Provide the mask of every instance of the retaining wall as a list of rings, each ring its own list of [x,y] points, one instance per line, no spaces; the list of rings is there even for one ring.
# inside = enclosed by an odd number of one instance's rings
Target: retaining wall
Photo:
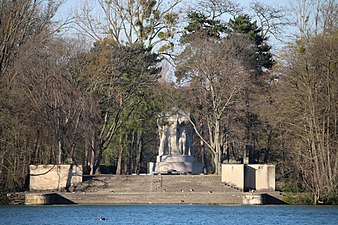
[[[82,182],[82,177],[83,173],[82,170],[82,166],[70,165],[30,165],[30,186],[29,184],[30,191],[56,191],[68,188]]]

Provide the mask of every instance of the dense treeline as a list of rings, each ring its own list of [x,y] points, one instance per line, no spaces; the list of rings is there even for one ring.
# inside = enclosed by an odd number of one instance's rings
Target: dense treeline
[[[264,5],[258,2],[252,4],[249,10],[229,0],[199,0],[185,13],[177,9],[184,0],[158,1],[153,0],[97,1],[105,19],[97,19],[98,11],[90,11],[86,4],[75,17],[72,25],[93,40],[92,47],[78,38],[66,38],[59,34],[63,27],[58,25],[53,18],[60,5],[58,1],[10,0],[0,0],[0,7],[0,181],[0,190],[5,191],[21,191],[27,188],[28,168],[30,164],[47,164],[70,163],[83,165],[87,174],[99,173],[114,168],[117,174],[146,173],[147,163],[155,161],[159,142],[156,126],[156,115],[175,106],[193,113],[197,122],[195,127],[196,135],[194,143],[197,160],[205,162],[206,173],[220,173],[220,163],[241,163],[245,154],[250,154],[251,163],[272,163],[277,165],[277,180],[283,190],[304,191],[313,193],[313,203],[332,201],[338,193],[338,130],[338,89],[337,60],[338,51],[337,4],[334,0],[299,1],[288,10]],[[294,24],[299,30],[296,37],[289,37],[287,42],[270,42],[270,38],[280,39],[286,24]],[[283,49],[273,56],[270,48],[283,44]]]

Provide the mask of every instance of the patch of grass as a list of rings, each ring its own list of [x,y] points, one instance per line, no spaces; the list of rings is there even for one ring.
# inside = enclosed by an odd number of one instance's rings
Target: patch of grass
[[[288,182],[278,181],[276,183],[276,190],[283,192],[291,192],[295,193],[299,192],[303,192],[302,188],[301,190],[298,185],[292,182]]]
[[[313,193],[309,192],[284,192],[285,196],[283,199],[286,203],[293,205],[313,205],[314,203],[314,198]],[[318,204],[331,205],[338,205],[338,197],[337,193],[333,192],[326,195],[321,196],[319,202],[316,203]]]
[[[313,197],[311,193],[299,193],[289,192],[285,192],[285,196],[282,200],[288,204],[295,205],[312,205],[313,203]]]

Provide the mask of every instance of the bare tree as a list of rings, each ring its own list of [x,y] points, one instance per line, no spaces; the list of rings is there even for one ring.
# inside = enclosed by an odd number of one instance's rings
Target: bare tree
[[[51,39],[53,32],[53,24],[52,19],[60,3],[59,1],[45,0],[19,0],[15,1],[7,0],[2,0],[0,3],[0,103],[1,107],[0,112],[1,122],[0,137],[0,178],[5,182],[1,182],[2,188],[22,190],[25,184],[25,177],[28,173],[28,165],[37,158],[34,155],[40,147],[42,142],[47,142],[48,138],[44,139],[41,134],[43,134],[45,130],[41,128],[39,121],[32,110],[36,105],[34,102],[30,103],[27,99],[26,93],[24,89],[24,80],[29,79],[30,74],[23,67],[34,69],[34,64],[27,65],[26,60],[34,57],[37,49],[43,47],[46,42]],[[48,162],[51,154],[44,153],[43,161]],[[32,127],[39,127],[37,130]]]
[[[100,130],[96,140],[97,144],[95,154],[95,167],[97,169],[102,159],[103,151],[107,150],[117,134],[119,130],[123,129],[123,124],[125,123],[142,100],[135,98],[140,87],[146,86],[152,83],[159,76],[149,77],[145,81],[143,78],[146,69],[141,66],[145,62],[139,58],[139,66],[130,63],[135,55],[136,58],[142,55],[147,58],[150,51],[155,52],[159,52],[164,54],[174,46],[174,37],[177,32],[177,23],[179,17],[175,10],[182,0],[159,1],[127,0],[115,0],[109,1],[99,0],[92,4],[86,1],[82,11],[77,14],[77,24],[80,30],[96,41],[92,54],[90,54],[85,78],[88,92],[94,94],[102,111],[102,117]],[[118,154],[118,167],[121,168],[123,152],[121,147]],[[130,136],[126,136],[115,141],[121,145],[125,145],[127,140]],[[146,51],[142,52],[136,50],[136,46],[140,47],[143,46]],[[149,70],[157,71],[156,66],[150,66]],[[152,58],[153,62],[159,62],[156,58]],[[123,83],[130,78],[129,84]],[[139,76],[139,80],[132,78]],[[101,13],[103,18],[97,16]],[[122,69],[122,65],[126,67]],[[148,58],[148,63],[151,63]]]
[[[92,6],[87,0],[81,12],[77,16],[77,23],[81,31],[83,31],[92,38],[97,41],[103,38],[108,37],[118,44],[121,45],[131,45],[135,43],[143,43],[147,48],[151,48],[155,46],[162,51],[172,47],[173,38],[176,32],[176,28],[175,26],[178,21],[178,14],[174,12],[175,7],[183,0],[173,0],[167,1],[161,0],[157,1],[129,0],[113,0],[109,1],[101,0],[97,0],[98,7]],[[104,18],[98,18],[98,11],[103,13]]]
[[[286,139],[286,147],[291,154],[294,167],[301,176],[303,187],[312,192],[314,198],[313,203],[316,204],[332,195],[336,195],[338,155],[337,147],[337,129],[338,107],[337,102],[338,84],[336,67],[338,51],[337,44],[336,33],[317,35],[311,38],[307,37],[307,43],[299,42],[290,46],[287,50],[284,66],[282,68],[283,75],[280,80],[276,82],[277,89],[274,107],[275,112],[274,117],[279,123],[280,127],[284,130],[283,134]]]
[[[338,4],[335,0],[299,0],[295,1],[289,1],[289,5],[290,5],[289,9],[291,13],[291,21],[299,30],[300,36],[311,36],[313,33],[316,34],[333,30],[337,26]]]
[[[79,49],[75,47],[65,39],[54,38],[45,42],[44,45],[31,51],[23,51],[17,55],[15,62],[16,67],[12,70],[17,74],[17,79],[21,81],[18,87],[22,90],[28,104],[31,108],[30,110],[32,115],[37,118],[42,129],[47,132],[50,140],[45,142],[50,146],[52,157],[50,162],[62,164],[66,161],[71,162],[79,161],[80,157],[76,159],[78,143],[83,141],[84,135],[83,119],[87,117],[88,121],[87,127],[89,128],[90,121],[88,117],[89,112],[92,107],[89,100],[89,96],[81,92],[80,88],[75,78],[80,71],[77,71],[78,61],[82,61],[76,53]],[[92,116],[96,113],[91,110]],[[38,157],[36,162],[39,162]]]
[[[243,11],[243,9],[240,5],[240,4],[230,0],[201,0],[197,1],[195,9],[191,10],[196,10],[205,15],[213,20],[218,19],[226,14],[228,14],[232,16],[238,15],[239,13]]]
[[[1,20],[0,29],[0,76],[2,77],[7,68],[11,65],[12,61],[19,50],[28,40],[33,39],[46,32],[51,32],[51,20],[60,4],[60,1],[46,0],[39,1],[35,0],[20,0],[16,1],[6,0],[0,0],[0,22]]]
[[[290,23],[287,22],[286,9],[281,7],[277,7],[264,4],[260,2],[257,1],[252,3],[251,4],[250,6],[259,22],[259,26],[261,29],[261,35],[263,39],[266,39],[270,34],[278,40],[282,39],[283,28]]]
[[[198,127],[195,128],[196,133],[206,145],[210,151],[214,165],[214,172],[219,174],[222,161],[224,145],[226,145],[225,133],[228,122],[226,119],[226,112],[235,107],[238,103],[239,96],[244,88],[252,70],[250,70],[250,63],[254,54],[251,43],[247,38],[234,35],[229,38],[218,40],[199,37],[195,37],[194,40],[181,56],[184,60],[181,68],[184,72],[184,76],[188,79],[193,90],[194,96],[198,99],[194,99],[200,104],[199,110],[202,110],[200,121],[205,124],[208,136],[202,135]]]

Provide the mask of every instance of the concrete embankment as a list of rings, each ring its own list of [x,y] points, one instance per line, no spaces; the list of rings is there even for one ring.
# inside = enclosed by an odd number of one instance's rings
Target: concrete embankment
[[[26,196],[27,204],[38,204],[35,200],[29,201],[29,198],[39,201],[43,204],[64,204],[68,203],[79,204],[228,204],[265,204],[267,199],[263,193],[244,193],[221,182],[221,177],[212,175],[146,175],[138,176],[134,175],[126,176],[91,176],[85,177],[86,181],[74,188],[69,192],[45,193],[39,196],[39,193],[31,193]],[[278,199],[279,193],[273,191],[272,195],[276,195],[273,199]]]

